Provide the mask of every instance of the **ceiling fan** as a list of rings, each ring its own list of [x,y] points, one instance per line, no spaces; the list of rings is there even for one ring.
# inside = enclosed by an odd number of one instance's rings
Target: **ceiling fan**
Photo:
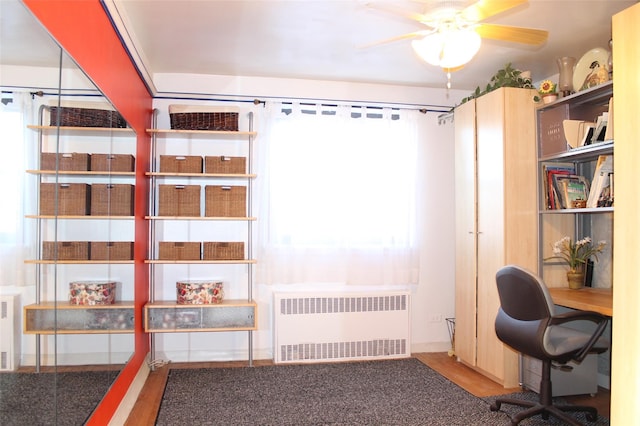
[[[529,0],[479,0],[472,2],[468,0],[423,0],[418,2],[427,5],[427,10],[422,13],[401,10],[391,6],[389,2],[381,3],[369,3],[370,7],[419,22],[427,28],[374,43],[376,45],[413,38],[412,47],[420,57],[430,64],[439,66],[449,74],[460,69],[473,58],[479,49],[482,38],[532,45],[541,45],[547,40],[548,32],[544,30],[487,23],[482,21],[526,3]]]

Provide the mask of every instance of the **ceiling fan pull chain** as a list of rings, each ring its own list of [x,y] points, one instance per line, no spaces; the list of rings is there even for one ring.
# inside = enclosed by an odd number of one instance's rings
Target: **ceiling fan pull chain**
[[[451,72],[449,71],[447,71],[447,89],[450,89],[451,87]]]

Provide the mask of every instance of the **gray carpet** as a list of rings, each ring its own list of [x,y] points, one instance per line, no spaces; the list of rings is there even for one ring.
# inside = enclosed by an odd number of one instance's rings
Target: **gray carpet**
[[[489,411],[489,401],[475,397],[415,359],[329,364],[287,365],[247,368],[199,369],[171,369],[157,421],[158,426],[191,425],[423,425],[436,426],[507,425],[510,421],[506,413]]]
[[[79,426],[83,424],[98,404],[118,374],[118,371],[89,371],[87,372],[73,372],[57,373],[57,379],[53,373],[0,373],[0,426],[39,426],[44,425]]]

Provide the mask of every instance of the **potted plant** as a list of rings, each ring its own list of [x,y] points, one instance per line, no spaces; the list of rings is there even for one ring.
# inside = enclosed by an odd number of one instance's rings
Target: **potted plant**
[[[571,237],[566,236],[553,244],[553,256],[544,260],[555,259],[553,258],[565,260],[569,268],[567,272],[567,276],[569,287],[573,289],[577,289],[582,287],[584,282],[584,266],[593,255],[597,259],[597,254],[602,252],[606,244],[603,240],[594,245],[590,237],[586,237],[573,243]]]
[[[465,103],[469,100],[474,99],[502,87],[533,88],[531,77],[524,75],[522,71],[512,67],[511,62],[503,67],[505,68],[499,70],[494,74],[484,90],[481,90],[479,86],[470,96],[462,99],[461,103]]]
[[[557,85],[550,80],[545,80],[541,82],[539,87],[538,92],[543,102],[543,103],[547,104],[552,102],[556,100],[558,96],[557,89]],[[539,99],[535,100],[539,102]]]

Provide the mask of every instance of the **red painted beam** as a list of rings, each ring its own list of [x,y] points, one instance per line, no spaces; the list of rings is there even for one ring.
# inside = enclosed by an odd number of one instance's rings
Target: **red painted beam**
[[[148,167],[150,139],[145,130],[150,127],[152,114],[152,98],[130,59],[100,1],[96,0],[22,0],[25,4],[63,48],[75,61],[103,94],[122,115],[137,134],[136,160],[135,229],[134,259],[135,349],[133,356],[121,372],[89,420],[86,425],[98,425],[107,424],[114,414],[144,362],[149,349],[149,338],[143,329],[143,306],[148,300],[148,269],[144,263],[147,251],[148,227],[144,217],[147,211],[149,183],[144,174]]]

